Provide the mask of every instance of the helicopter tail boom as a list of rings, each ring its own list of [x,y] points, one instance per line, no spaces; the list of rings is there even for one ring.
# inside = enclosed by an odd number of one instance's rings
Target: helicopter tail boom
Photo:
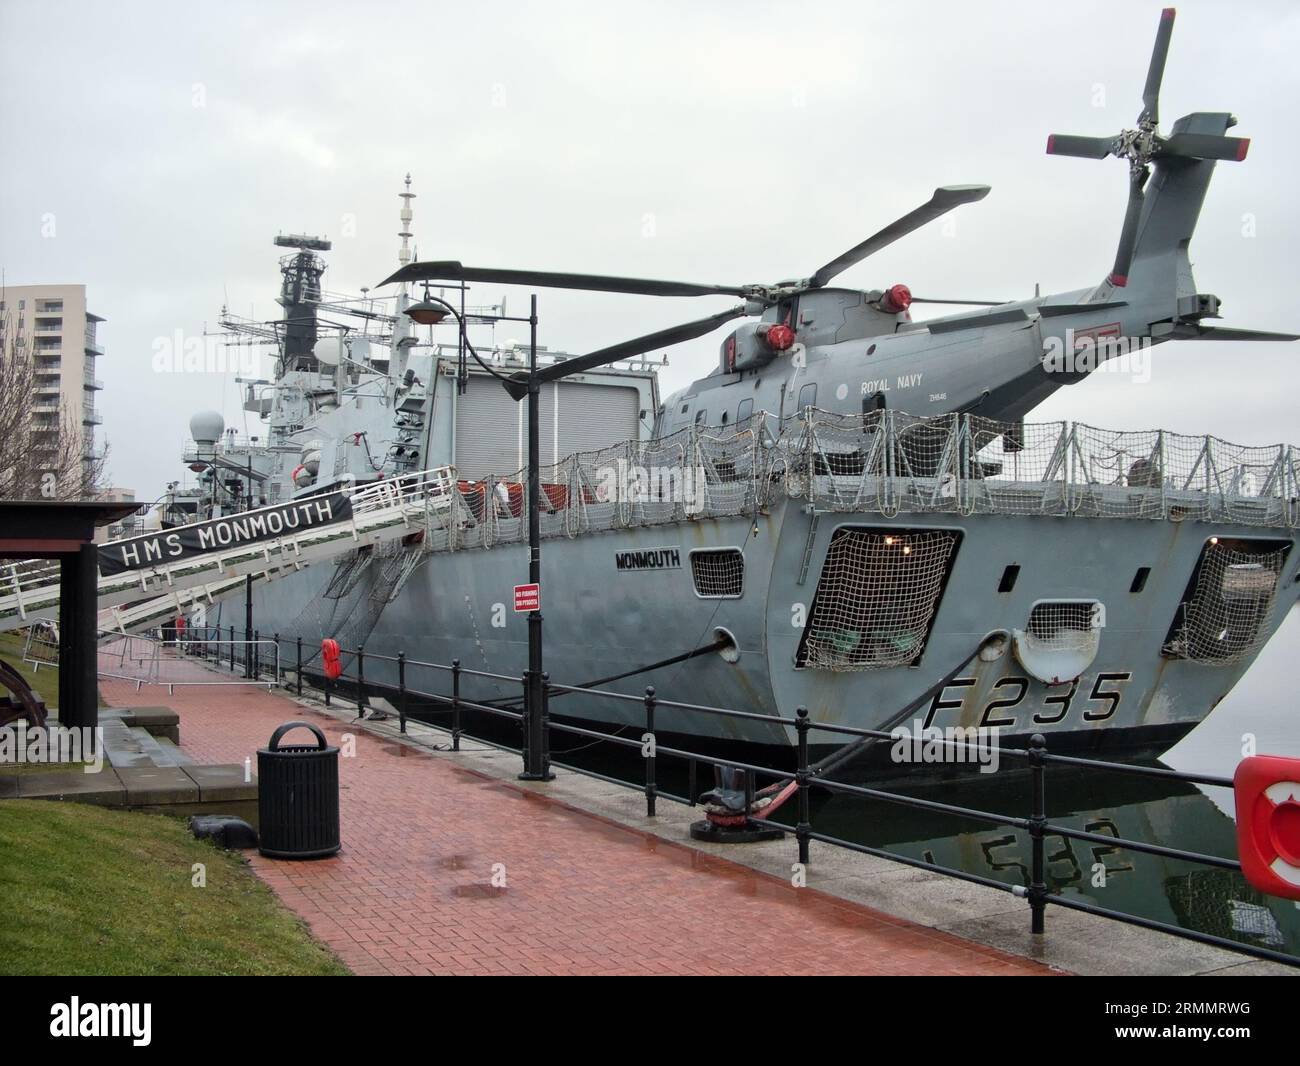
[[[1195,294],[1188,250],[1214,169],[1215,160],[1171,155],[1155,161],[1153,173],[1139,200],[1140,212],[1135,223],[1126,216],[1119,255],[1129,263],[1124,274],[1114,272],[1106,279],[1111,285],[1128,289],[1128,299],[1145,298],[1162,303]],[[1174,135],[1222,136],[1234,121],[1231,115],[1219,113],[1196,113],[1180,119],[1174,126]]]

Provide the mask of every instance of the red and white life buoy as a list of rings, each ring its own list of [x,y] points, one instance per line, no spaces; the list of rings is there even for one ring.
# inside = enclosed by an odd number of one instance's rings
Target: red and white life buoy
[[[331,680],[336,680],[341,676],[342,670],[339,645],[336,640],[329,638],[324,638],[321,644],[323,670],[326,677]]]
[[[1234,786],[1238,847],[1243,874],[1251,885],[1266,894],[1300,901],[1300,759],[1271,756],[1255,756],[1242,760],[1234,774]]]

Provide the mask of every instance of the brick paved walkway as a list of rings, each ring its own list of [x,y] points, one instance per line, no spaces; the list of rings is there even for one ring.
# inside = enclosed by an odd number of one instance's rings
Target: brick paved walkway
[[[1043,966],[889,916],[615,824],[458,767],[445,759],[356,730],[356,757],[340,760],[343,851],[333,859],[302,863],[270,860],[249,852],[253,868],[356,973],[373,974],[1028,974],[1051,973]],[[295,718],[313,721],[337,744],[347,726],[262,689],[200,687],[136,690],[129,682],[103,680],[103,699],[118,706],[167,704],[180,713],[182,749],[203,762],[241,762],[266,743],[275,726]],[[505,867],[506,888],[491,887],[495,864]]]

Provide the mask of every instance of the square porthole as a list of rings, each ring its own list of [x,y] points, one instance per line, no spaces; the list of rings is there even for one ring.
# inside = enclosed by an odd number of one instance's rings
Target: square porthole
[[[744,556],[738,548],[696,549],[691,551],[690,558],[692,573],[696,594],[702,598],[730,599],[742,597],[744,587]]]
[[[1139,567],[1135,574],[1130,587],[1130,593],[1134,594],[1141,593],[1144,589],[1150,574],[1150,567]]]

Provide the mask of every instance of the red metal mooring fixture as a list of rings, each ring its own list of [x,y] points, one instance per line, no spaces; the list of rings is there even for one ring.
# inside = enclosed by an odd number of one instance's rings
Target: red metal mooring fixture
[[[1250,884],[1264,893],[1300,901],[1300,759],[1271,756],[1254,756],[1243,760],[1236,769],[1234,781],[1238,850],[1243,873]]]

